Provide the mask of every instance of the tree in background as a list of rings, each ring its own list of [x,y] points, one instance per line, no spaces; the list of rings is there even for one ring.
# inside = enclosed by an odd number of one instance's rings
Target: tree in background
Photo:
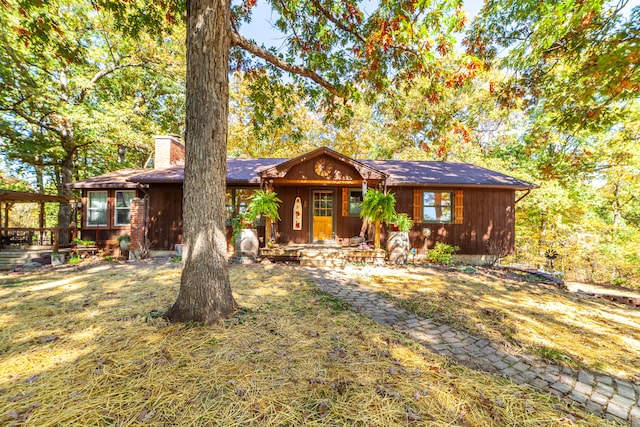
[[[496,146],[490,155],[509,162],[531,175],[530,180],[541,183],[541,188],[520,202],[518,234],[520,254],[539,259],[549,247],[559,252],[561,268],[575,278],[619,283],[639,275],[638,228],[629,220],[634,216],[637,179],[640,169],[634,154],[638,149],[638,134],[632,130],[637,122],[637,108],[640,90],[640,6],[630,7],[627,0],[615,2],[565,0],[556,2],[488,0],[473,24],[465,42],[469,51],[481,58],[490,66],[502,70],[508,78],[494,84],[494,93],[502,104],[521,104],[523,116],[519,130],[501,146]]]
[[[607,122],[620,106],[617,102],[637,98],[640,87],[640,6],[630,7],[627,0],[608,2],[597,0],[564,0],[556,2],[540,2],[536,0],[488,0],[473,24],[465,42],[469,51],[496,66],[500,66],[513,73],[513,79],[501,89],[512,95],[521,96],[526,92],[531,105],[539,105],[542,100],[549,113],[557,116],[556,123],[569,130],[579,127],[587,127]]]
[[[89,3],[73,1],[53,2],[15,2],[6,0],[0,12],[0,143],[7,160],[35,171],[40,191],[44,190],[44,175],[54,182],[58,195],[71,196],[71,190],[65,186],[75,179],[129,165],[142,166],[151,151],[150,136],[172,121],[170,129],[179,129],[179,122],[174,119],[180,112],[181,99],[172,94],[179,93],[180,80],[174,82],[155,71],[172,65],[171,40],[167,41],[163,54],[149,38],[132,40],[115,31],[113,17]],[[65,228],[70,223],[71,211],[68,204],[61,203],[58,215],[58,225]]]

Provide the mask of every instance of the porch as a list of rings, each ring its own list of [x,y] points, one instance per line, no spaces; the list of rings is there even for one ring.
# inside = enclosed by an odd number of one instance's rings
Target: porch
[[[279,245],[259,249],[259,257],[265,258],[274,261],[285,261],[298,262],[301,266],[322,267],[343,267],[346,262],[361,262],[372,263],[375,265],[380,265],[385,263],[386,251],[381,249],[377,250],[373,249],[362,249],[358,247],[342,246],[337,244],[326,243],[322,244],[299,244]]]

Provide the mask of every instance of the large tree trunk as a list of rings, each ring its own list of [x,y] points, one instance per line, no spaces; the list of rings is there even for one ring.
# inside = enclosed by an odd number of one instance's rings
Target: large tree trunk
[[[225,198],[227,129],[228,125],[228,65],[230,6],[227,0],[187,0],[187,66],[186,89],[186,144],[183,206],[184,236],[183,259],[184,263],[179,294],[177,300],[165,316],[173,321],[215,323],[230,316],[237,307],[232,295],[227,269],[224,202]]]
[[[61,175],[60,186],[58,190],[59,196],[72,197],[72,190],[66,185],[72,183],[73,178],[74,164],[73,159],[75,152],[75,142],[73,132],[70,125],[62,133],[62,145],[65,151],[65,155],[61,167]],[[70,236],[69,229],[71,222],[71,205],[67,202],[60,202],[58,213],[58,228],[64,229],[60,231],[58,245],[66,245],[70,243]]]

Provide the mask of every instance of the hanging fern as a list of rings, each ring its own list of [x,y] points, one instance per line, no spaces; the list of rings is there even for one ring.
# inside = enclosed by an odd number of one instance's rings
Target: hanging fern
[[[276,193],[272,191],[267,192],[267,191],[261,189],[254,192],[250,197],[250,201],[247,207],[246,219],[253,221],[259,217],[264,216],[269,218],[272,220],[280,220],[278,211],[279,205],[282,201],[282,200],[278,198]]]
[[[366,219],[372,222],[384,222],[391,223],[396,217],[396,212],[395,207],[396,201],[395,196],[391,193],[386,194],[381,191],[373,189],[369,189],[366,194],[361,205],[362,207],[360,215],[361,218]]]

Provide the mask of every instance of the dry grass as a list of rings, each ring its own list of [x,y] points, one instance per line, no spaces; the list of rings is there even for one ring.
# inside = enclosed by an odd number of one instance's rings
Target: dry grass
[[[224,325],[208,327],[181,324],[171,325],[156,316],[176,298],[180,272],[177,264],[110,264],[106,263],[0,277],[0,424],[38,426],[71,425],[297,426],[494,425],[607,425],[604,421],[558,402],[555,398],[510,384],[504,380],[457,366],[349,310],[341,302],[316,291],[295,269],[276,266],[233,266],[230,271],[234,292],[243,309]]]
[[[425,268],[394,269],[384,268],[378,269],[351,267],[349,273],[353,279],[366,283],[397,299],[402,306],[429,317],[433,317],[467,330],[473,333],[520,346],[523,350],[557,362],[580,367],[586,367],[626,379],[640,382],[640,311],[624,305],[595,299],[548,286],[496,277],[479,271],[474,274]]]

